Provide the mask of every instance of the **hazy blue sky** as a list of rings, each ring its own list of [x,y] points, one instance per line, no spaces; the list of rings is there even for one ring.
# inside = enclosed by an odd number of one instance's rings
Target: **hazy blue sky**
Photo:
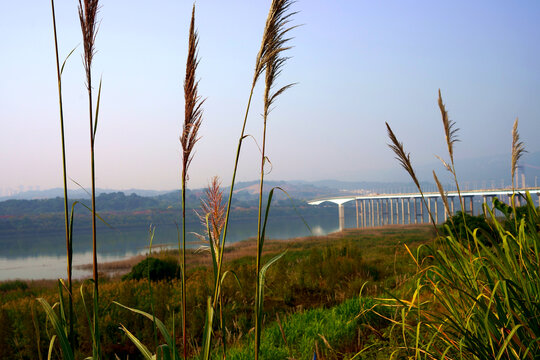
[[[459,159],[510,151],[510,131],[516,115],[520,117],[520,131],[529,151],[539,151],[540,117],[540,1],[328,1],[306,0],[295,3],[294,23],[304,25],[294,30],[290,58],[279,81],[299,83],[279,98],[268,124],[268,154],[274,166],[268,179],[289,179],[391,180],[379,174],[398,166],[386,144],[385,120],[390,123],[417,165],[433,161],[433,154],[445,155],[444,140],[437,102],[437,89],[441,87],[450,115],[461,130],[456,154]],[[183,115],[183,80],[191,1],[137,1],[102,1],[93,77],[104,76],[100,121],[96,142],[97,186],[103,188],[173,189],[179,186],[179,136]],[[42,189],[61,186],[61,170],[56,78],[50,2],[36,1],[5,1],[0,16],[0,193],[20,187],[38,186]],[[220,175],[228,186],[257,51],[269,1],[254,0],[220,1],[198,0],[196,21],[200,37],[200,94],[207,98],[200,141],[191,167],[189,187],[202,187],[212,175]],[[80,45],[67,63],[63,80],[69,176],[85,186],[89,186],[88,119]],[[60,53],[63,57],[81,41],[76,1],[56,0]],[[252,180],[258,176],[258,150],[253,140],[247,140],[242,151],[239,180]],[[260,140],[262,95],[259,87],[249,121],[248,132]]]

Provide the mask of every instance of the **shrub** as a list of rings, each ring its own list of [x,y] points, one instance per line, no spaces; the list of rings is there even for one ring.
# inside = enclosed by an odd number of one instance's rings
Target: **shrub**
[[[136,280],[147,279],[149,274],[150,279],[155,281],[164,280],[170,280],[174,278],[178,278],[180,272],[179,267],[176,261],[172,259],[161,260],[153,257],[148,257],[140,262],[132,268],[131,272],[122,277],[122,280]]]
[[[447,235],[452,235],[460,239],[465,240],[469,238],[466,231],[470,232],[478,228],[478,237],[481,242],[486,245],[490,245],[497,237],[483,214],[475,216],[458,211],[455,215],[447,219],[443,226],[442,232]]]
[[[26,283],[19,280],[14,280],[16,281],[10,281],[0,284],[0,292],[6,292],[16,290],[24,290],[28,289],[28,285]]]

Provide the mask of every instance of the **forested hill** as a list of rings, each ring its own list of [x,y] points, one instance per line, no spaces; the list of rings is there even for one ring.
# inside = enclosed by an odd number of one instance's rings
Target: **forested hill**
[[[149,210],[156,210],[179,209],[181,205],[181,199],[180,190],[151,196],[141,196],[134,193],[115,192],[101,193],[96,197],[97,211],[114,212],[129,212]],[[25,200],[13,199],[0,201],[0,216],[17,216],[56,213],[64,213],[64,207],[63,196],[54,198]],[[281,181],[270,181],[265,183],[265,198],[272,187],[279,187],[287,192],[288,196],[277,190],[274,196],[274,201],[281,201],[290,197],[300,202],[321,196],[339,193],[340,190],[321,185],[317,186],[305,183],[292,183]],[[250,207],[257,204],[259,185],[258,180],[249,182],[241,182],[235,185],[235,190],[233,200],[233,207]],[[200,207],[200,200],[204,193],[204,189],[196,189],[192,190],[186,189],[186,208],[196,209]],[[75,200],[88,206],[90,203],[89,196],[83,197],[71,197],[69,207]],[[226,200],[229,192],[228,188],[224,188],[224,200]]]
[[[164,225],[173,225],[179,222],[181,203],[180,190],[159,195],[151,196],[140,196],[134,193],[128,195],[121,192],[103,193],[98,195],[96,199],[96,208],[103,221],[98,222],[100,227],[109,226],[116,228],[145,227],[149,224]],[[64,201],[62,197],[47,199],[21,200],[8,200],[0,202],[0,235],[25,232],[63,231],[64,217]],[[277,193],[273,200],[271,210],[272,216],[291,216],[300,214],[308,216],[320,210],[308,205],[304,200],[322,195],[328,189],[311,186],[288,186],[284,183],[269,183],[265,190],[267,194],[271,187],[280,186],[286,190],[290,198],[282,193]],[[233,198],[231,219],[246,219],[256,217],[258,202],[258,182],[238,184]],[[70,199],[69,207],[76,202],[75,211],[75,225],[77,229],[90,229],[90,199]],[[187,222],[199,222],[194,210],[200,209],[201,199],[204,195],[204,190],[186,190]],[[228,193],[226,188],[223,195],[226,202]],[[336,211],[332,208],[328,211]]]
[[[127,195],[122,192],[100,194],[95,200],[100,211],[138,211],[152,209],[165,209],[171,206],[179,207],[180,195],[175,193],[150,197],[145,197],[134,194]],[[64,199],[60,197],[49,199],[21,200],[7,200],[0,203],[0,216],[15,216],[40,214],[64,212]],[[198,203],[198,196],[189,191],[186,203]],[[70,200],[70,209],[72,203],[76,201],[88,206],[90,203],[90,199],[79,199],[75,200]]]

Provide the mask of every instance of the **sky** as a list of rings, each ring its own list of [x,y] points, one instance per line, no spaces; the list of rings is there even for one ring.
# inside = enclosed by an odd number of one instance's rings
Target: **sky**
[[[266,179],[285,180],[406,181],[406,175],[399,167],[387,145],[385,122],[389,123],[417,165],[434,162],[434,154],[446,155],[444,135],[437,103],[437,92],[440,88],[450,116],[460,129],[456,160],[510,152],[512,122],[519,116],[519,130],[528,152],[540,151],[538,139],[540,132],[540,1],[399,1],[299,0],[292,7],[294,14],[291,46],[278,84],[298,83],[278,98],[268,121],[267,153],[272,165]],[[93,71],[95,89],[101,76],[103,83],[99,125],[96,138],[96,186],[100,188],[169,190],[180,187],[180,144],[178,139],[184,116],[183,84],[192,1],[101,1]],[[21,190],[62,187],[60,132],[54,44],[50,2],[33,0],[29,2],[5,1],[0,16],[0,196]],[[270,1],[236,0],[229,1],[199,0],[196,4],[196,24],[199,34],[199,92],[205,100],[201,135],[189,173],[188,188],[204,187],[212,176],[219,175],[226,186],[230,183],[236,150],[253,75],[253,69]],[[68,176],[83,186],[90,186],[89,124],[77,1],[56,0],[56,14],[60,58],[76,48],[66,65],[62,79]],[[262,82],[256,89],[247,127],[248,138],[243,143],[237,180],[256,180],[259,174],[263,91]]]

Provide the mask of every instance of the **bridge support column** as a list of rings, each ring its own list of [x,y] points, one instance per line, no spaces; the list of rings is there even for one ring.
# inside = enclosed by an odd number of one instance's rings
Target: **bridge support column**
[[[362,200],[361,207],[362,205],[362,223],[364,228],[367,227],[366,222],[366,200]]]
[[[393,199],[390,199],[390,211],[391,213],[390,218],[391,220],[390,224],[394,225],[394,218],[393,214],[394,216],[393,207],[393,201],[394,203]]]
[[[343,204],[338,204],[339,225],[339,229],[341,232],[344,228],[345,223],[344,208]]]
[[[470,196],[470,208],[471,216],[474,216],[473,198],[473,196]]]
[[[392,215],[391,210],[392,205],[391,203],[391,199],[386,199],[386,225],[390,225],[391,223],[391,219]]]
[[[411,224],[411,212],[410,205],[411,199],[409,196],[408,201],[408,206],[407,204],[408,212],[408,224]]]
[[[423,208],[424,210],[424,205],[421,199],[419,199],[420,203],[420,211],[421,219],[420,223],[423,224],[424,222],[424,213]]]
[[[418,221],[418,209],[416,207],[416,198],[413,198],[414,204],[414,223],[416,224]]]
[[[370,223],[371,227],[374,227],[374,202],[372,198],[370,201],[370,215],[371,219]]]
[[[405,224],[405,207],[404,202],[402,197],[401,199],[401,225]]]
[[[356,211],[356,227],[358,228],[360,227],[359,222],[359,214],[358,203],[358,199],[355,199]]]
[[[379,206],[378,207],[378,213],[379,217],[378,226],[382,226],[383,224],[383,219],[384,221],[383,214],[383,201],[384,200],[380,199],[378,201]]]
[[[435,220],[435,224],[438,224],[439,223],[438,216],[438,203],[437,198],[434,198],[435,215],[434,222]]]
[[[383,224],[381,223],[382,217],[382,203],[381,199],[378,199],[377,202],[377,226],[381,226]]]

